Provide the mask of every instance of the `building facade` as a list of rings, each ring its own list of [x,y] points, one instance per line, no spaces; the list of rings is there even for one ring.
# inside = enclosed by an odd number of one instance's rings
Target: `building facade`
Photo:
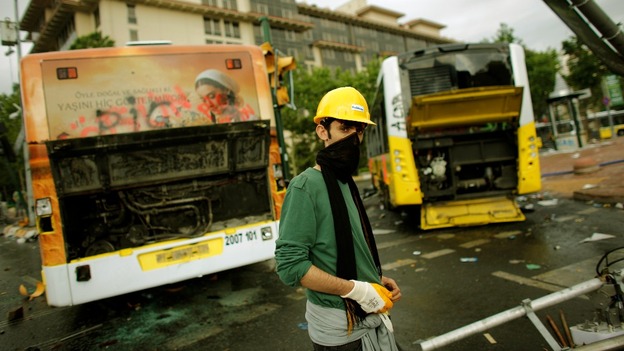
[[[259,45],[266,40],[261,25],[261,17],[267,17],[271,28],[271,39],[273,46],[285,54],[296,58],[300,66],[339,68],[352,71],[361,71],[372,59],[401,52],[454,41],[439,34],[444,25],[422,19],[416,19],[403,23],[399,23],[402,13],[376,6],[369,6],[365,0],[351,0],[334,10],[288,0],[31,0],[20,22],[21,30],[29,32],[29,38],[33,43],[32,53],[67,50],[77,38],[98,31],[114,40],[118,47],[133,41],[154,41],[166,40],[178,45],[196,45],[218,43]]]

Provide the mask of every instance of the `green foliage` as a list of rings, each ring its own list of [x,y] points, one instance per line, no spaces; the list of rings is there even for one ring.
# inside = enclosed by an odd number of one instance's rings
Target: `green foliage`
[[[601,84],[602,77],[609,74],[613,74],[577,37],[571,37],[562,43],[563,51],[568,57],[568,65],[570,73],[564,77],[570,87],[574,90],[579,90],[588,88],[592,91],[592,96],[589,100],[588,107],[598,110],[605,109],[601,102],[603,95]]]
[[[375,93],[376,81],[380,66],[380,61],[374,60],[361,72],[355,74],[344,70],[331,70],[327,68],[315,68],[309,71],[303,68],[299,68],[294,71],[294,102],[296,106],[296,110],[285,108],[281,110],[284,129],[292,133],[292,143],[288,151],[291,156],[290,171],[292,176],[315,164],[316,153],[323,147],[315,132],[316,125],[313,121],[319,101],[330,90],[344,86],[352,86],[360,91],[370,103]],[[360,163],[366,165],[365,149]]]
[[[102,36],[101,32],[94,32],[84,36],[79,37],[74,41],[70,47],[70,50],[73,50],[90,48],[113,47],[115,44],[114,40],[113,40],[107,36]]]
[[[555,76],[559,69],[559,62],[557,53],[554,49],[550,49],[544,52],[537,52],[525,48],[526,63],[527,67],[527,73],[531,90],[531,97],[533,106],[534,116],[538,122],[548,117],[548,96],[553,91],[555,83]]]
[[[497,31],[496,35],[493,37],[491,42],[498,43],[514,43],[519,44],[524,46],[521,39],[515,37],[513,33],[515,30],[504,23],[500,23],[499,29]]]
[[[5,137],[12,148],[20,131],[22,124],[22,117],[19,113],[16,118],[11,119],[9,116],[19,110],[14,105],[21,105],[20,100],[19,85],[14,84],[12,94],[0,94],[0,119],[7,131],[0,137]],[[10,200],[12,193],[20,188],[19,181],[20,175],[23,173],[24,167],[23,153],[21,151],[16,154],[16,162],[10,162],[5,155],[0,155],[0,199],[4,201]]]

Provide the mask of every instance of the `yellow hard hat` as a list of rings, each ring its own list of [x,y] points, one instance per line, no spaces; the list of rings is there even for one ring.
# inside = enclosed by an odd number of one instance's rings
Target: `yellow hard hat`
[[[374,125],[376,124],[371,121],[368,107],[365,99],[359,91],[352,87],[342,87],[330,91],[326,93],[319,103],[317,108],[317,112],[314,121],[318,125],[323,118],[330,117],[341,120],[351,121]]]

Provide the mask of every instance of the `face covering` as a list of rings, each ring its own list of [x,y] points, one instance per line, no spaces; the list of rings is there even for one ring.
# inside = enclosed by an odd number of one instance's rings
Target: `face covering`
[[[337,179],[344,183],[346,183],[356,170],[359,164],[360,152],[360,140],[357,133],[354,133],[333,144],[318,152],[316,162],[323,168],[328,168],[332,169]]]

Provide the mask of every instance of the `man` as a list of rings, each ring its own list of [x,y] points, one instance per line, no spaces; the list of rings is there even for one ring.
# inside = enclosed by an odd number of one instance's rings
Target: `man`
[[[290,181],[282,209],[280,223],[280,235],[276,244],[277,273],[284,283],[291,286],[301,285],[307,289],[306,319],[308,323],[308,331],[315,350],[398,350],[395,342],[387,312],[401,296],[400,289],[394,280],[383,276],[371,227],[352,175],[359,165],[360,145],[366,125],[376,125],[371,121],[365,98],[353,87],[342,87],[329,92],[320,100],[314,120],[318,137],[324,142],[325,148],[318,153],[315,167],[307,169]]]

